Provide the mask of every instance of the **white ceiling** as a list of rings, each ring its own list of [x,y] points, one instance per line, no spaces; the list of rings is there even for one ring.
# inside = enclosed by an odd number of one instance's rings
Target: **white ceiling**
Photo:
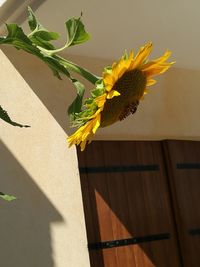
[[[171,50],[173,54],[172,59],[176,61],[176,66],[187,69],[200,69],[199,51],[200,45],[200,17],[199,13],[200,7],[200,1],[198,0],[140,0],[90,0],[46,0],[41,2],[35,11],[36,15],[44,26],[49,29],[59,32],[62,36],[61,41],[56,45],[62,46],[66,37],[64,22],[69,18],[74,16],[77,17],[83,12],[83,20],[87,29],[92,37],[90,41],[82,45],[70,48],[67,52],[71,54],[101,58],[117,59],[121,56],[125,49],[133,49],[137,50],[140,46],[149,41],[152,41],[154,45],[153,57],[161,55],[167,49]]]

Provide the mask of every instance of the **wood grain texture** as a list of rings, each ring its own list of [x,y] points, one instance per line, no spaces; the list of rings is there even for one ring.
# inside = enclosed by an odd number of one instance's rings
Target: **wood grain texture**
[[[161,142],[107,141],[96,141],[89,145],[84,153],[78,152],[79,167],[93,167],[158,165],[160,169],[155,171],[105,172],[97,172],[81,173],[81,179],[82,189],[87,231],[88,241],[90,243],[156,234],[166,233],[170,233],[171,238],[167,240],[149,242],[137,245],[133,245],[90,252],[91,267],[167,267],[171,266],[176,267],[180,266],[173,220],[167,182],[162,154]]]
[[[166,141],[164,145],[165,151],[166,156],[167,154],[167,162],[171,187],[173,198],[173,205],[175,208],[175,214],[177,226],[179,237],[180,246],[182,251],[183,263],[185,267],[200,267],[200,235],[197,230],[195,235],[195,229],[200,229],[200,157],[200,142],[196,141]]]

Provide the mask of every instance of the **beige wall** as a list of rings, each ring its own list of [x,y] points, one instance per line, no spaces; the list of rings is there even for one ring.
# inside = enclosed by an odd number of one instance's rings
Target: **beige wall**
[[[48,87],[42,79],[42,68],[39,75],[31,74],[32,80],[28,84],[12,65],[4,54],[0,51],[0,82],[0,93],[1,105],[8,111],[13,120],[30,125],[30,128],[20,128],[11,126],[2,121],[0,123],[0,190],[18,196],[18,201],[7,203],[0,199],[0,233],[1,239],[0,244],[0,266],[9,267],[81,267],[88,267],[89,263],[81,194],[77,160],[75,148],[68,149],[66,145],[66,133],[48,109],[56,109],[57,105],[62,105],[60,94],[64,97],[65,91],[54,84],[49,77]],[[50,104],[47,108],[37,95],[33,90],[43,89],[42,96]],[[31,68],[23,62],[21,57],[21,62],[25,70],[31,73]],[[48,93],[52,91],[56,95],[50,94],[50,99]]]
[[[0,78],[1,82],[0,97],[3,106],[17,122],[31,125],[31,128],[22,129],[10,126],[2,121],[0,125],[1,148],[0,153],[0,190],[17,195],[19,200],[10,204],[1,201],[0,218],[1,243],[0,258],[5,267],[41,267],[85,267],[89,265],[81,196],[75,148],[68,149],[66,143],[66,136],[73,131],[68,127],[67,108],[75,93],[70,83],[66,78],[62,81],[57,80],[43,63],[31,56],[11,48],[5,48],[4,52],[13,64],[9,62],[4,54],[0,54],[0,61],[1,67]],[[107,128],[98,130],[97,139],[131,139],[164,139],[168,138],[181,139],[191,139],[200,140],[200,127],[199,120],[200,108],[199,101],[200,97],[199,82],[200,71],[174,68],[158,79],[158,84],[150,88],[150,93],[141,104],[136,114],[123,121]],[[100,75],[103,67],[112,61],[78,57],[72,57],[75,61],[87,67]]]

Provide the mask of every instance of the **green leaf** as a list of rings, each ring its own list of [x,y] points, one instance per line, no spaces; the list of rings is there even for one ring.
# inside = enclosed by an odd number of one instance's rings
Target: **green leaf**
[[[73,18],[69,19],[65,24],[68,32],[68,38],[67,47],[72,46],[74,45],[83,43],[90,39],[90,37],[88,33],[85,30],[84,24],[81,21],[81,17],[77,18],[79,19]]]
[[[6,25],[8,30],[8,35],[5,37],[0,37],[0,44],[6,44],[13,45],[15,48],[24,50],[25,51],[38,57],[46,63],[53,71],[60,80],[60,76],[59,73],[62,73],[68,76],[69,76],[69,73],[66,68],[59,62],[60,60],[55,56],[51,56],[47,55],[36,46],[38,44],[45,46],[48,44],[50,45],[50,43],[45,43],[46,41],[41,40],[37,39],[37,41],[33,42],[34,36],[33,36],[29,38],[25,35],[22,29],[16,24],[8,24],[10,25]]]
[[[105,91],[106,90],[105,87],[103,80],[104,79],[100,79],[96,82],[95,87],[96,85],[95,90],[94,88],[91,92],[91,95],[96,98],[97,97],[102,95]]]
[[[95,84],[96,88],[101,89],[103,92],[105,88],[105,86],[103,80],[104,79],[99,78],[101,79],[97,80],[97,82]]]
[[[91,73],[85,69],[67,60],[56,55],[56,53],[61,51],[67,47],[67,45],[73,45],[84,42],[89,39],[89,35],[85,32],[84,26],[80,19],[70,19],[66,24],[67,28],[69,32],[69,41],[64,48],[58,49],[54,49],[54,47],[49,41],[57,39],[59,35],[57,33],[51,32],[45,29],[37,20],[31,8],[29,8],[29,25],[32,31],[28,36],[24,33],[22,29],[16,24],[8,24],[6,25],[8,32],[7,36],[0,37],[0,44],[8,44],[13,46],[17,49],[21,49],[31,54],[36,56],[46,63],[50,68],[58,79],[61,79],[61,74],[65,75],[71,79],[70,74],[71,71],[79,74],[86,79],[92,83],[95,84],[99,77]]]
[[[100,88],[94,88],[96,89],[92,90],[91,95],[92,93],[92,96],[96,98],[97,97],[102,95],[102,89]]]
[[[51,32],[45,29],[39,22],[35,16],[31,8],[29,6],[28,9],[28,20],[29,26],[32,31],[29,35],[30,40],[35,44],[35,45],[40,46],[46,49],[52,50],[56,48],[48,41],[54,40],[56,40],[59,38],[59,34],[55,32]]]
[[[26,36],[21,28],[16,24],[7,24],[6,26],[8,31],[8,35],[5,37],[0,37],[0,44],[8,44],[12,45],[16,48],[18,49],[22,49],[27,52],[35,55],[39,55],[40,57],[40,51],[37,47],[33,45],[30,39]]]
[[[51,32],[44,29],[39,31],[38,31],[34,33],[35,38],[36,36],[44,40],[44,41],[57,40],[59,38],[59,34],[55,32]]]
[[[23,127],[31,127],[27,125],[23,125],[15,122],[11,120],[11,119],[6,111],[0,106],[0,119],[1,119],[10,124],[14,126]]]
[[[56,56],[53,57],[58,59],[60,64],[68,70],[71,71],[75,72],[79,74],[87,80],[91,82],[92,84],[96,84],[96,82],[101,78],[99,77],[98,77],[87,70],[74,63],[71,62],[61,57],[56,55]]]
[[[111,73],[112,73],[112,67],[111,66],[107,66],[105,67],[104,68],[104,72]]]
[[[3,37],[0,38],[2,44],[3,43],[9,43],[17,40],[27,44],[31,45],[31,42],[27,36],[26,36],[21,27],[20,27],[16,24],[6,24],[7,30],[8,30],[8,34],[6,38],[5,37],[1,38]]]
[[[31,8],[32,7],[28,7],[28,22],[29,26],[32,31],[39,27],[40,25],[37,21],[37,20]]]
[[[43,47],[43,48],[51,50],[56,48],[50,43],[41,38],[35,34],[34,35],[30,37],[30,40],[37,46]]]
[[[61,64],[59,60],[56,56],[44,56],[43,61],[45,61],[53,71],[55,76],[55,73],[62,73],[64,74],[71,79],[70,73],[69,72],[66,67]]]
[[[70,120],[73,121],[75,117],[75,114],[80,112],[82,107],[82,103],[85,90],[85,89],[84,85],[77,80],[76,79],[72,79],[72,81],[74,85],[75,86],[77,91],[77,95],[75,99],[69,107],[68,110],[68,115],[70,116]]]
[[[6,201],[10,202],[17,199],[15,196],[5,194],[1,192],[0,193],[0,198],[1,198]]]

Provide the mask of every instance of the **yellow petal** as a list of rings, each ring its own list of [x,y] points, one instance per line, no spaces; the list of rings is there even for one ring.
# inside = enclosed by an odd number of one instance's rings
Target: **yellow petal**
[[[146,44],[144,47],[143,46],[137,54],[135,58],[133,60],[130,66],[130,70],[132,70],[136,68],[142,64],[147,58],[149,55],[152,49],[152,43],[150,43]]]
[[[84,151],[85,149],[86,144],[87,140],[83,140],[85,141],[81,142],[80,147],[81,147],[81,151]]]
[[[117,76],[119,80],[127,70],[127,69],[124,65],[119,68],[118,69],[118,73]]]
[[[118,91],[114,90],[110,91],[107,95],[107,99],[111,99],[116,96],[119,96],[120,94]]]
[[[114,62],[112,65],[112,69],[113,69],[117,66],[117,62]]]
[[[127,70],[128,69],[129,69],[131,63],[133,59],[134,53],[132,49],[129,56],[130,57],[126,60],[124,60],[124,64]]]
[[[171,53],[168,49],[164,54],[164,55],[159,58],[155,60],[152,61],[156,62],[160,62],[161,63],[165,61],[171,56]]]
[[[133,59],[134,55],[134,51],[132,50],[131,50],[128,60],[128,62],[131,62]]]
[[[100,121],[101,117],[99,113],[97,117],[94,121],[93,126],[92,132],[94,135],[97,129],[98,129],[100,125]]]
[[[145,77],[148,77],[156,75],[163,73],[170,68],[170,66],[174,63],[163,63],[161,64],[153,66],[155,65],[153,65],[149,67],[144,70],[143,69],[143,73],[147,76]]]
[[[88,144],[90,144],[92,142],[94,135],[92,132],[88,139]]]
[[[106,86],[109,85],[113,85],[115,83],[115,79],[113,75],[108,73],[104,73],[103,75],[103,79],[104,83]]]
[[[149,93],[149,90],[146,88],[144,91],[144,92],[141,98],[140,99],[140,100],[144,100],[145,95]]]
[[[109,91],[107,92],[111,91],[114,85],[106,85],[106,91]]]
[[[112,74],[115,78],[115,82],[116,81],[120,78],[121,78],[121,76],[125,73],[127,69],[126,64],[124,60],[125,59],[121,59],[112,69]],[[113,84],[114,86],[114,83]]]
[[[90,123],[88,124],[86,129],[83,131],[81,137],[80,135],[81,141],[82,141],[86,140],[88,136],[92,130],[92,126],[93,126],[92,120],[88,122]]]
[[[98,107],[102,107],[105,103],[106,99],[106,94],[104,94],[100,96],[95,99],[95,101],[98,106]]]
[[[166,51],[164,55],[161,57],[155,60],[149,62],[143,65],[140,69],[143,70],[148,70],[150,68],[157,67],[155,66],[166,64],[172,64],[176,63],[174,62],[169,63],[165,62],[169,57],[171,54],[171,52],[170,51]]]
[[[156,80],[152,79],[148,79],[147,82],[147,86],[150,86],[155,84],[156,82]]]
[[[97,129],[99,128],[100,124],[101,115],[100,114],[101,109],[100,109],[96,111],[96,113],[92,116],[96,116],[93,119],[89,120],[86,124],[82,126],[73,134],[69,137],[68,136],[67,140],[69,144],[69,147],[73,145],[74,144],[79,145],[80,143],[81,151],[83,151],[84,150],[87,143],[87,140],[91,140],[91,139],[94,135]]]
[[[89,117],[88,118],[88,119],[92,119],[96,117],[102,110],[101,106],[94,114]],[[85,125],[86,125],[86,124],[85,123]]]

